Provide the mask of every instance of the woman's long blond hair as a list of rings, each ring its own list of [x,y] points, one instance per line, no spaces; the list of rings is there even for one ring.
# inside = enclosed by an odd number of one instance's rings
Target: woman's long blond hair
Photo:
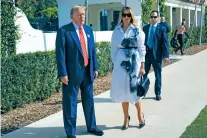
[[[120,20],[120,23],[123,23],[122,17],[122,13],[123,14],[125,10],[129,10],[131,14],[131,21],[130,21],[134,26],[138,26],[133,12],[131,8],[129,7],[123,7],[120,13],[120,18],[119,16]]]

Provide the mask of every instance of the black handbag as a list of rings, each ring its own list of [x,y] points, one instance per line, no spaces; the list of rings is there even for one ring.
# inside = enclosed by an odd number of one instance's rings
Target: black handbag
[[[175,37],[174,36],[171,40],[171,47],[176,49],[176,48],[180,47],[180,45],[177,38]]]
[[[142,97],[144,96],[145,97],[147,93],[149,88],[150,82],[149,78],[147,76],[145,77],[141,76],[141,80],[139,84],[138,83],[137,92],[137,96]]]

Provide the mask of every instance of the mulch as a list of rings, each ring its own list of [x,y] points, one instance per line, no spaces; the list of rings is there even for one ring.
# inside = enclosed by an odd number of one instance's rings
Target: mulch
[[[37,103],[26,104],[19,108],[12,110],[7,113],[3,114],[1,117],[1,135],[6,134],[20,128],[32,123],[55,113],[62,110],[62,95],[61,91],[52,95],[49,99],[43,101],[35,102]],[[102,93],[110,89],[112,74],[110,73],[106,75],[107,76],[97,78],[94,83],[94,95],[97,95]],[[203,45],[199,46],[194,46],[189,48],[184,51],[186,56],[187,55],[192,55],[197,53],[205,49],[207,49],[207,45]],[[179,60],[174,60],[167,64],[163,64],[163,67],[178,61]],[[80,93],[78,99],[81,100]]]

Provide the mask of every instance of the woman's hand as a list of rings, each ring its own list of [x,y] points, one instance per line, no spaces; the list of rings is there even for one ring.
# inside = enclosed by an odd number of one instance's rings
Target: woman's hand
[[[140,73],[142,76],[146,74],[144,73],[146,73],[144,68],[140,68]]]
[[[117,48],[125,48],[121,45],[117,45]]]

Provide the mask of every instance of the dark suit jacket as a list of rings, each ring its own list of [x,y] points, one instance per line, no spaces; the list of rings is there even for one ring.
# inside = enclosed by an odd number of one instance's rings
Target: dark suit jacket
[[[74,26],[72,22],[60,28],[57,33],[56,40],[56,56],[58,73],[58,77],[68,76],[71,83],[76,85],[80,85],[82,81],[84,73],[84,62],[82,50],[78,35],[77,34]],[[98,71],[98,68],[97,59],[95,46],[93,33],[92,29],[88,26],[87,25],[83,25],[87,38],[88,46],[89,65],[90,67],[90,76],[92,83],[94,80],[94,71]]]
[[[166,22],[160,22],[160,25],[164,27],[165,27],[167,33],[169,33],[171,30],[169,26]]]
[[[153,47],[153,53],[155,60],[160,61],[164,58],[169,58],[169,44],[168,35],[167,35],[165,27],[163,27],[159,24],[158,23],[156,28],[154,41],[155,43]],[[143,27],[143,30],[145,34],[145,46],[147,46],[148,34],[149,32],[150,24],[148,24]]]

